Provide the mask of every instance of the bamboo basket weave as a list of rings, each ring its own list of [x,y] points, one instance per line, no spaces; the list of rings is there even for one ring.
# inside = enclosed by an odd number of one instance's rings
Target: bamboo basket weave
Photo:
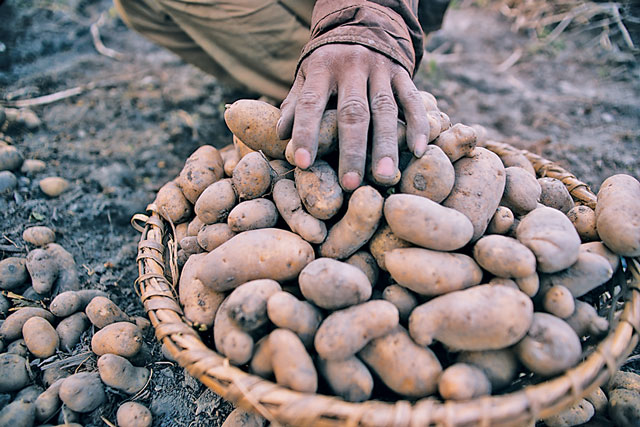
[[[142,235],[139,243],[137,261],[139,272],[136,288],[155,331],[157,339],[164,343],[172,357],[193,376],[219,395],[237,405],[259,413],[275,425],[312,426],[500,426],[517,426],[530,425],[537,420],[551,416],[569,407],[611,378],[637,345],[640,331],[640,262],[636,259],[626,259],[630,280],[622,286],[625,302],[617,324],[587,357],[579,364],[561,375],[540,383],[525,386],[511,393],[482,397],[467,401],[438,401],[430,397],[413,402],[403,400],[393,402],[371,401],[356,403],[347,402],[332,396],[296,392],[246,372],[230,364],[228,360],[211,349],[202,341],[198,333],[184,317],[176,295],[178,273],[175,258],[176,244],[173,239],[174,227],[162,219],[154,205],[149,205],[150,216],[139,214],[133,217],[132,224]],[[532,153],[517,149],[507,144],[489,141],[484,146],[500,155],[516,151],[525,155],[533,165],[538,175],[559,178],[567,187],[577,203],[595,207],[596,197],[585,184],[556,164]]]

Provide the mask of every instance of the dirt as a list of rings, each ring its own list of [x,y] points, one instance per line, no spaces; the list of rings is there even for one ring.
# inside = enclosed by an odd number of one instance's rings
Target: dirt
[[[128,224],[133,213],[144,212],[158,188],[178,173],[185,158],[201,144],[226,145],[232,141],[222,119],[223,105],[243,95],[224,90],[215,80],[130,31],[115,15],[109,0],[81,0],[20,2],[9,0],[0,5],[0,21],[13,24],[0,26],[0,99],[8,102],[45,95],[80,86],[81,94],[32,109],[42,121],[34,130],[15,126],[5,131],[27,158],[44,160],[47,169],[34,175],[19,175],[18,189],[11,195],[0,198],[1,258],[27,255],[28,249],[20,237],[25,227],[44,224],[56,230],[58,242],[75,256],[83,286],[103,289],[129,314],[143,314],[143,309],[132,287],[137,275],[135,260],[138,233]],[[528,35],[512,31],[510,22],[494,10],[469,7],[449,10],[443,30],[432,35],[427,49],[438,52],[427,55],[416,78],[418,87],[435,93],[441,108],[456,122],[483,124],[493,138],[528,148],[562,164],[596,190],[606,177],[620,172],[640,177],[640,69],[635,56],[614,46],[610,51],[596,43],[600,28],[562,36],[551,45],[540,45]],[[139,400],[151,408],[156,426],[198,426],[221,425],[232,406],[205,388],[176,365],[164,360],[151,332],[145,337],[152,352],[148,365],[154,370],[151,383]],[[127,397],[112,390],[108,403],[80,420],[85,425],[104,425],[101,416],[114,423],[116,408]],[[55,174],[71,181],[71,189],[57,198],[48,198],[38,189],[38,180]],[[120,61],[96,53],[89,28],[102,14],[106,17],[100,29],[103,44],[125,55]],[[519,49],[522,53],[519,60],[508,68],[502,64]],[[87,352],[90,336],[88,332],[74,353]],[[84,367],[96,364],[93,358]]]

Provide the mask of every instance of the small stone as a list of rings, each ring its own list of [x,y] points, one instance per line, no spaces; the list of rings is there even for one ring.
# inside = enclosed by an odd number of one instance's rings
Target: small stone
[[[44,161],[35,159],[26,159],[23,164],[20,171],[24,174],[35,174],[41,172],[46,169],[46,164]]]
[[[66,179],[59,177],[49,177],[41,180],[39,184],[41,190],[47,195],[51,197],[57,197],[66,191],[69,187],[69,183]]]
[[[9,194],[13,192],[17,186],[18,181],[15,175],[11,172],[6,170],[0,172],[0,194],[4,195]]]
[[[10,145],[4,145],[0,147],[0,171],[6,171],[4,170],[13,171],[19,169],[22,164],[24,160],[23,156],[19,150],[15,147]]]

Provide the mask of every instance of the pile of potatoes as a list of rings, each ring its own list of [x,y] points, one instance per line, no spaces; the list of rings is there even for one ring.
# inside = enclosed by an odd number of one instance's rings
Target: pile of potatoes
[[[151,325],[145,318],[128,316],[101,291],[92,289],[80,289],[77,267],[72,255],[55,242],[55,233],[47,227],[37,226],[24,229],[23,240],[34,247],[25,258],[9,257],[0,261],[0,324],[0,426],[67,425],[79,425],[81,414],[91,412],[107,401],[106,386],[132,396],[144,388],[151,373],[144,366],[149,360],[150,351],[143,343],[143,330]],[[151,426],[151,412],[138,402],[127,402],[118,409],[117,418],[118,426]],[[91,348],[97,360],[97,370],[77,369],[77,373],[72,373],[80,361],[64,370],[64,363],[84,337],[91,336]]]
[[[369,168],[364,184],[350,194],[342,190],[337,175],[336,111],[325,111],[321,127],[317,159],[306,171],[292,166],[292,146],[275,135],[279,109],[259,101],[241,100],[227,107],[225,119],[234,136],[232,145],[219,149],[203,145],[190,156],[178,177],[160,188],[155,201],[158,212],[175,226],[180,273],[179,294],[185,318],[201,331],[212,330],[215,349],[233,364],[299,392],[334,394],[352,402],[390,395],[412,399],[438,394],[442,399],[464,400],[501,391],[521,375],[532,373],[539,379],[557,375],[576,365],[591,348],[587,344],[609,331],[609,322],[582,298],[609,281],[621,265],[620,257],[640,256],[640,182],[628,175],[615,175],[602,183],[596,210],[575,204],[563,183],[553,178],[538,178],[524,154],[499,155],[482,147],[481,128],[451,123],[430,94],[422,93],[430,124],[430,144],[421,159],[407,152],[403,122],[398,121],[401,172],[392,183],[376,182]]]

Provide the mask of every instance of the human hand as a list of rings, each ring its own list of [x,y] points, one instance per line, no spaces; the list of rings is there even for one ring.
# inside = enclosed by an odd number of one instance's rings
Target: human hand
[[[407,124],[406,137],[408,148],[419,158],[426,151],[429,126],[426,116],[426,110],[419,93],[406,69],[386,56],[361,45],[349,44],[330,44],[318,48],[303,60],[291,90],[281,106],[281,117],[277,126],[278,137],[282,139],[291,138],[296,166],[306,170],[314,161],[317,151],[319,129],[322,116],[330,96],[337,95],[339,154],[339,180],[344,189],[350,191],[358,187],[364,178],[369,125],[371,120],[372,126],[372,172],[375,179],[380,183],[392,182],[398,171],[397,125],[398,107],[402,109]]]

